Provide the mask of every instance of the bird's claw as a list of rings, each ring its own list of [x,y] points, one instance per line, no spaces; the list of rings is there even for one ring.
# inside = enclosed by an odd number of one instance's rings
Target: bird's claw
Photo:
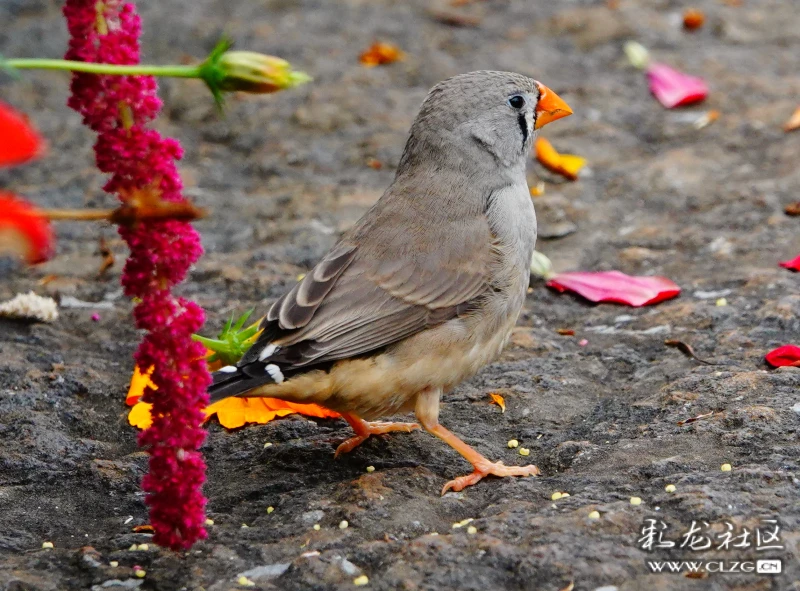
[[[392,432],[410,432],[420,428],[420,424],[414,423],[388,422],[363,422],[364,429],[355,436],[347,439],[336,448],[335,459],[342,453],[348,453],[365,441],[372,435],[386,434]]]
[[[445,484],[441,493],[443,495],[449,490],[456,492],[460,491],[467,487],[475,484],[485,477],[489,475],[500,477],[515,476],[521,477],[528,476],[535,476],[540,474],[540,470],[535,465],[521,466],[506,466],[499,462],[487,462],[474,465],[474,471],[470,474],[458,477]]]

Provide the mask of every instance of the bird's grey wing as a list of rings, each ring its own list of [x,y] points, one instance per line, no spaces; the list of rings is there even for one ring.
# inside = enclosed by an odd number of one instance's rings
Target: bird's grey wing
[[[404,224],[393,226],[397,231],[388,230],[382,233],[380,242],[369,239],[358,245],[345,241],[339,244],[291,290],[272,306],[262,324],[263,334],[238,364],[243,370],[250,364],[276,363],[282,370],[290,371],[368,353],[382,348],[463,313],[475,299],[488,288],[491,236],[486,218],[479,214],[468,220],[458,220],[412,235],[402,230]],[[263,367],[252,367],[252,374],[264,373]]]

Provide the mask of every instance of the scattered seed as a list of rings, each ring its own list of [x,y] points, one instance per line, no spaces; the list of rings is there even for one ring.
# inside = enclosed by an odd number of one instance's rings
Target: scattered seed
[[[134,575],[139,578],[144,578],[146,574],[146,571],[140,568],[134,571]]]
[[[375,467],[373,466],[368,466],[366,469],[367,472],[370,473],[374,472],[375,471]]]
[[[459,522],[453,523],[452,528],[455,529],[460,528],[474,521],[474,518],[468,518]]]
[[[214,525],[214,523],[213,519],[209,518],[208,517],[205,521],[205,525],[212,526],[210,525]]]
[[[717,299],[715,303],[717,307],[724,307],[728,305],[727,299],[723,297],[718,299]]]
[[[555,331],[560,335],[565,336],[574,336],[576,332],[572,329],[568,329],[560,328]]]
[[[313,529],[316,531],[319,531],[321,528],[320,523],[319,525],[318,523],[313,525]]]
[[[630,500],[630,504],[636,506],[638,506],[642,504],[642,499],[639,497],[631,497]]]
[[[137,546],[137,550],[140,551],[148,551],[149,549],[149,545],[146,543],[142,543]]]
[[[129,547],[129,551],[136,551],[138,548],[137,544],[134,543]]]
[[[667,493],[671,493],[676,491],[676,486],[673,484],[669,484],[665,486],[665,490]]]
[[[240,576],[237,580],[237,584],[241,586],[248,587],[254,587],[255,583],[246,577],[244,576]]]
[[[244,522],[241,526],[241,529],[245,529],[250,527],[246,524]]]
[[[511,449],[518,448],[519,444],[518,440],[514,439],[512,439],[507,442],[507,447]]]
[[[527,448],[519,448],[519,454],[522,456],[527,456],[530,454],[530,450]]]
[[[530,188],[530,193],[532,197],[540,196],[545,194],[545,182],[539,181],[536,185]]]
[[[584,347],[588,345],[589,343],[590,342],[586,339],[583,339],[578,342],[579,346]]]
[[[589,519],[598,519],[600,518],[600,514],[598,511],[594,510],[589,513],[588,516]]]
[[[274,507],[270,506],[269,506],[266,511],[267,511],[267,514],[271,514],[274,510]]]
[[[302,274],[298,274],[296,279],[298,280],[296,281],[301,281],[306,275],[305,273],[300,273]]]
[[[263,446],[264,448],[268,448],[272,446],[273,444],[270,442],[265,442]]]
[[[471,524],[467,529],[467,533],[473,535],[471,534],[476,534],[478,530],[477,529],[475,526],[471,526]]]
[[[563,492],[561,496],[561,498],[565,498],[570,497],[570,494],[566,492]]]
[[[53,542],[49,541],[46,541],[42,543],[42,549],[52,549],[55,547],[54,546]]]
[[[551,495],[551,500],[555,501],[561,499],[563,495],[561,492],[557,491]]]
[[[368,584],[369,580],[367,576],[365,575],[361,575],[353,580],[353,584],[356,586],[364,586]]]
[[[730,463],[726,463],[721,465],[721,471],[725,472],[729,472],[732,470],[732,466]]]
[[[349,526],[349,524],[347,520],[343,520],[339,523],[338,527],[343,530],[348,528]]]

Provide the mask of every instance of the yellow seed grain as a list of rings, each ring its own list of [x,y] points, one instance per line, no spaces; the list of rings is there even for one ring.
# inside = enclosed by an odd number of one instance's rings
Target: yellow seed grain
[[[370,473],[374,472],[375,471],[375,467],[373,466],[368,466],[366,469],[367,472]]]
[[[720,307],[724,307],[728,305],[727,299],[723,297],[716,300],[716,306]]]
[[[274,507],[270,506],[267,509],[267,514],[271,514],[274,510]]]
[[[134,571],[134,575],[139,578],[144,578],[146,574],[146,571],[142,569],[138,569]]]
[[[318,523],[313,525],[313,529],[316,531],[319,531],[321,528],[320,523],[319,525]]]
[[[589,519],[598,519],[600,518],[600,514],[598,511],[594,510],[589,513],[588,516]]]
[[[563,495],[561,492],[557,491],[551,495],[551,500],[555,501],[561,499]]]
[[[676,491],[676,486],[673,484],[669,484],[665,486],[665,490],[667,493],[671,493]]]
[[[529,456],[530,452],[531,451],[527,448],[519,448],[519,454],[522,456]]]
[[[341,520],[338,526],[340,530],[341,529],[345,529],[349,527],[349,524],[347,520]]]
[[[476,534],[478,530],[477,529],[475,526],[469,526],[467,529],[467,533],[470,534]]]
[[[631,505],[638,506],[642,504],[642,499],[639,497],[635,496],[630,498],[630,503]]]
[[[255,583],[246,577],[244,576],[240,576],[237,580],[237,584],[240,586],[249,587],[254,587]]]
[[[112,566],[110,567],[115,568],[119,566],[119,562],[117,561],[110,561],[109,566]]]
[[[725,472],[729,472],[732,470],[732,466],[730,463],[726,463],[721,465],[721,471]]]
[[[273,444],[270,442],[265,442],[263,446],[264,448],[268,448],[272,446]]]
[[[53,542],[50,541],[46,541],[42,543],[42,548],[45,549],[52,549],[55,547],[54,546]]]
[[[365,575],[361,575],[353,580],[353,584],[356,586],[364,586],[368,584],[369,580],[367,576]]]
[[[149,549],[149,545],[145,543],[143,543],[138,545],[137,550],[142,551],[148,551]]]
[[[519,443],[517,439],[512,439],[507,442],[507,447],[511,449],[517,448],[519,445]]]
[[[209,518],[208,517],[205,521],[205,525],[212,526],[210,525],[214,525],[214,523],[213,519]]]

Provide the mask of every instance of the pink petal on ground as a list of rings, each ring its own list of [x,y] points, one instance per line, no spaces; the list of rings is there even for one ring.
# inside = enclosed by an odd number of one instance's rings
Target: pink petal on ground
[[[609,271],[605,272],[577,272],[559,273],[547,282],[547,286],[562,292],[567,291],[575,292],[593,302],[612,302],[625,304],[636,307],[657,303],[677,296],[680,292],[680,287],[667,278],[658,276],[630,276],[618,271]]]
[[[765,357],[767,363],[774,367],[791,366],[796,367],[800,367],[800,346],[792,345],[784,345],[769,352]]]
[[[794,271],[800,272],[800,254],[797,257],[791,260],[785,261],[780,262],[779,265],[784,268]]]
[[[685,74],[666,65],[653,62],[646,71],[650,85],[650,90],[663,106],[667,108],[672,108],[701,101],[707,97],[708,87],[703,79]]]

